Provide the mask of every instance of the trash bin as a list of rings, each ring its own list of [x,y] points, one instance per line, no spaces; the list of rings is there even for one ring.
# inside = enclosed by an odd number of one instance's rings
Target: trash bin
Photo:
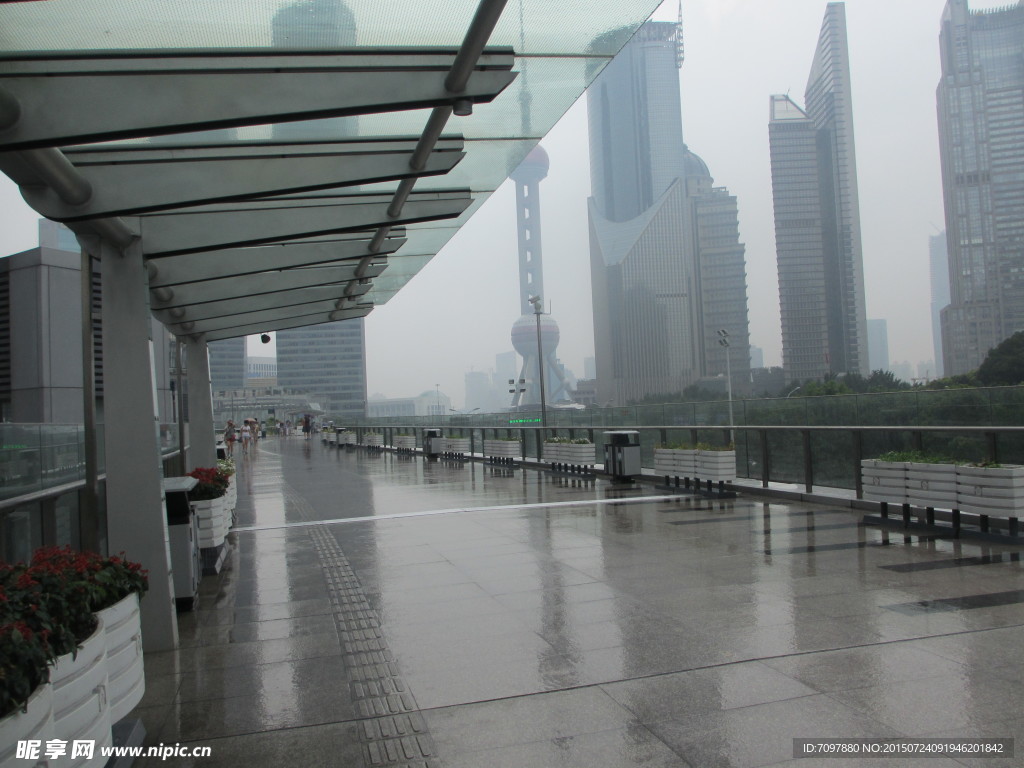
[[[186,495],[198,482],[194,477],[167,477],[163,481],[168,529],[168,545],[171,558],[171,568],[175,602],[178,610],[191,610],[197,598],[202,571],[198,539],[198,521]]]
[[[607,439],[604,449],[604,457],[605,473],[611,475],[617,479],[629,480],[632,476],[641,474],[641,459],[639,439],[639,432],[631,430],[605,431]]]
[[[443,453],[446,449],[446,442],[442,435],[442,430],[438,428],[429,428],[424,430],[423,437],[423,454],[429,456],[435,456]]]

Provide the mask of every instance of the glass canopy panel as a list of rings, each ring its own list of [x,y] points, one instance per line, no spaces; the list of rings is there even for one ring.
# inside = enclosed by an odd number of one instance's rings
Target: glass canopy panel
[[[199,0],[175,4],[162,0],[47,0],[0,4],[0,72],[4,54],[84,54],[101,51],[106,55],[158,49],[212,55],[228,51],[372,50],[414,48],[456,48],[462,43],[479,0],[407,0],[399,4],[368,0]],[[416,190],[472,189],[473,203],[457,219],[405,226],[407,242],[389,261],[389,268],[375,280],[366,300],[385,304],[441,249],[573,103],[600,70],[658,5],[657,0],[510,0],[487,46],[514,48],[517,79],[491,103],[476,105],[472,116],[450,118],[444,135],[464,137],[467,156],[449,175],[418,180]],[[425,109],[180,134],[126,142],[156,146],[195,146],[263,141],[319,141],[348,137],[385,138],[419,136],[431,112]],[[393,192],[396,183],[384,183],[337,191],[357,194]],[[317,205],[315,193],[305,204]],[[304,203],[288,200],[285,206]]]
[[[0,3],[0,51],[68,52],[73,51],[128,51],[142,49],[316,49],[394,47],[458,47],[478,5],[476,0],[419,0],[388,3],[372,0],[193,0],[184,3],[165,0],[45,0],[44,2]],[[491,45],[510,45],[522,54],[613,55],[637,26],[659,5],[651,0],[510,0],[490,40]]]

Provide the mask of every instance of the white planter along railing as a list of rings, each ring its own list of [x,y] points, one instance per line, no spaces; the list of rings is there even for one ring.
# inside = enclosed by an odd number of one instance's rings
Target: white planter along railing
[[[718,451],[698,450],[696,477],[703,481],[722,482],[734,482],[736,478],[736,455],[734,450]]]
[[[956,495],[957,505],[960,511],[1002,516],[1019,517],[1024,513],[1024,466],[1010,465],[999,467],[978,467],[957,465],[956,470]]]
[[[376,433],[368,433],[363,435],[362,445],[366,447],[378,447],[383,446],[383,435]]]
[[[108,696],[110,703],[110,721],[115,723],[122,719],[139,703],[145,691],[139,600],[134,592],[112,606],[97,613],[105,628],[108,684]]]
[[[470,439],[463,437],[461,438],[448,438],[448,444],[447,451],[455,453],[469,453],[470,449]]]
[[[356,445],[356,434],[353,432],[343,432],[338,434],[338,445]]]
[[[399,435],[394,438],[395,442],[395,446],[397,449],[410,450],[414,450],[416,447],[416,436],[411,436]]]
[[[95,740],[95,749],[92,761],[80,758],[60,763],[69,766],[103,766],[108,759],[101,756],[101,750],[112,743],[106,656],[106,634],[102,619],[98,619],[96,631],[78,648],[77,655],[65,654],[54,662],[50,675],[50,683],[53,689],[53,712],[54,738],[66,741],[69,745],[76,740]]]
[[[230,516],[227,512],[224,497],[214,499],[194,501],[190,502],[197,519],[199,531],[199,548],[217,547],[223,543],[230,525]]]
[[[658,448],[654,451],[655,474],[659,476],[678,477],[696,477],[698,465],[697,461],[698,453],[697,449],[680,449]]]
[[[864,499],[869,500],[899,504],[907,503],[907,475],[909,466],[909,462],[889,462],[870,459],[861,461],[861,470],[863,494]]]
[[[54,737],[53,708],[53,689],[51,683],[45,683],[37,688],[28,700],[26,711],[17,710],[0,720],[0,768],[24,768],[35,764],[23,759],[16,758],[19,741],[33,740],[44,744]]]
[[[591,443],[546,443],[543,448],[545,459],[552,463],[561,463],[575,465],[593,465],[596,461],[595,445]]]
[[[908,503],[917,506],[944,509],[957,509],[957,466],[952,464],[909,462],[906,466],[906,493]]]
[[[511,458],[520,457],[522,454],[521,443],[518,441],[490,440],[484,440],[484,455],[488,457]]]

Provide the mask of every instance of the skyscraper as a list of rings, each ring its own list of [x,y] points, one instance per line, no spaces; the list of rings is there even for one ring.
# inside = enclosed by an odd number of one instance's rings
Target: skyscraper
[[[706,164],[683,143],[679,90],[680,24],[648,21],[588,89],[592,193],[589,203],[592,282],[598,403],[624,403],[654,394],[676,393],[703,379],[726,375],[726,349],[718,344],[718,330],[728,331],[734,391],[749,388],[749,339],[743,244],[739,242],[735,198],[714,185]]]
[[[783,348],[783,366],[788,381],[822,378],[829,374],[851,372],[868,375],[868,346],[848,49],[844,4],[828,3],[805,92],[805,108],[801,108],[785,94],[770,97],[769,141],[770,145]]]
[[[949,0],[942,16],[940,39],[941,79],[937,89],[940,146],[950,278],[950,305],[942,311],[943,371],[946,376],[966,373],[978,367],[990,349],[1024,326],[1024,102],[1024,3],[988,11],[969,11],[967,0]]]
[[[950,302],[949,264],[946,234],[944,232],[929,237],[929,250],[932,324],[935,377],[942,377],[946,375],[944,371],[941,316],[941,312]]]
[[[240,389],[245,388],[246,372],[246,337],[237,337],[208,343],[211,384],[211,390],[215,392],[220,391]]]
[[[364,320],[358,318],[295,329],[281,330],[276,333],[278,386],[308,394],[311,401],[316,402],[329,417],[342,420],[365,415],[366,391]]]

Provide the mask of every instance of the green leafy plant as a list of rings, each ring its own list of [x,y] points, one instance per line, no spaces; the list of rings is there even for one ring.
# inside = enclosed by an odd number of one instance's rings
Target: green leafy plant
[[[656,449],[677,450],[693,450],[696,448],[693,444],[686,442],[673,442],[671,443],[657,444]]]
[[[735,445],[731,442],[727,444],[712,444],[704,442],[698,442],[695,447],[701,451],[714,452],[735,451]]]
[[[0,719],[20,709],[26,712],[28,699],[37,688],[49,680],[48,663],[51,658],[45,634],[37,633],[23,621],[0,621]]]
[[[896,463],[901,462],[925,463],[930,464],[953,464],[957,462],[947,457],[927,453],[917,450],[908,450],[906,451],[890,451],[877,457],[879,461]]]
[[[233,459],[218,459],[217,464],[217,469],[223,474],[228,477],[230,477],[234,475],[236,471],[236,467]]]

